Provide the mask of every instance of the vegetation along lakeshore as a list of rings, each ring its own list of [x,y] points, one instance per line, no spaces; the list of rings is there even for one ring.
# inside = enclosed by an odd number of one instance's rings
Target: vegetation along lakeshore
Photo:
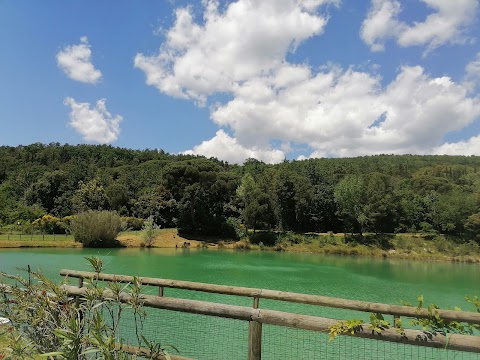
[[[216,159],[189,155],[172,155],[159,150],[131,150],[102,145],[63,145],[56,143],[0,148],[0,247],[45,246],[73,247],[82,245],[71,235],[75,215],[93,210],[119,214],[117,243],[113,244],[99,243],[85,245],[96,246],[199,247],[273,250],[337,254],[419,258],[476,262],[480,259],[478,232],[480,228],[480,156],[400,156],[386,155],[352,158],[311,159],[270,165],[250,158],[242,165],[232,165]]]

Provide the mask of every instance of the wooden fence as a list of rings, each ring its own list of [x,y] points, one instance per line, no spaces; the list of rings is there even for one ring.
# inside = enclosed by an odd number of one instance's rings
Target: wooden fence
[[[338,324],[339,320],[315,316],[278,311],[260,308],[260,299],[267,299],[360,311],[370,313],[378,313],[386,315],[393,315],[396,320],[401,317],[418,318],[429,318],[433,315],[426,309],[418,309],[414,307],[392,305],[304,294],[261,289],[219,285],[144,277],[136,278],[143,285],[158,287],[158,295],[142,295],[141,299],[144,306],[148,307],[241,320],[249,322],[248,347],[248,360],[261,360],[262,338],[262,324],[266,324],[320,332],[328,332],[332,326]],[[442,348],[467,352],[480,353],[480,336],[436,333],[405,328],[402,332],[395,328],[386,328],[380,332],[372,331],[371,324],[362,324],[356,328],[354,333],[341,334],[351,336],[427,347]],[[212,293],[248,297],[252,298],[253,302],[252,307],[248,307],[193,300],[174,298],[164,296],[164,288],[171,288]],[[129,276],[69,270],[64,269],[59,273],[63,276],[80,279],[78,286],[64,286],[68,293],[73,296],[83,296],[86,292],[86,288],[82,287],[83,279],[96,279],[109,282],[132,283],[135,277]],[[448,310],[438,310],[437,316],[446,321],[454,321],[473,324],[480,324],[480,313]],[[120,297],[122,302],[128,302],[131,296],[123,292]],[[109,297],[109,292],[105,291],[105,296]]]

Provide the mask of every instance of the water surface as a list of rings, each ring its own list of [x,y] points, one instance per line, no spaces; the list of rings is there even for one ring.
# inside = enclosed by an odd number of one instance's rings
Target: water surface
[[[63,268],[82,270],[90,270],[84,256],[100,256],[106,264],[105,272],[154,277],[279,290],[395,304],[407,301],[415,305],[418,296],[423,294],[426,304],[434,303],[444,308],[459,306],[463,309],[472,310],[463,298],[467,295],[480,295],[480,284],[479,265],[467,264],[330,256],[326,255],[267,252],[244,252],[191,249],[0,249],[0,271],[19,273],[17,268],[29,265],[33,269],[42,271],[50,277],[60,280],[59,271]],[[199,316],[175,313],[174,316],[166,314],[162,317],[170,331],[161,337],[177,345],[183,345],[183,354],[203,358],[217,358],[218,352],[207,356],[207,352],[220,344],[219,339],[225,340],[225,347],[239,346],[238,355],[230,358],[242,358],[246,341],[246,324],[237,324],[238,330],[227,329],[234,324],[232,320],[214,320],[210,318],[199,321]],[[361,318],[367,320],[368,315],[341,310],[261,300],[261,307],[343,319]],[[166,289],[164,295],[251,306],[251,299],[170,289]],[[295,336],[300,336],[298,332],[293,335],[264,336],[278,339],[280,345],[266,341],[266,358],[277,358],[279,349],[287,351],[300,342],[293,341]],[[204,344],[205,348],[201,355],[192,352],[191,341]],[[327,348],[326,358],[331,358],[341,350],[333,350],[335,345]],[[240,338],[217,337],[219,332]],[[300,348],[297,355],[305,358],[305,348]],[[405,351],[394,348],[386,358],[395,358],[392,351]],[[316,356],[321,353],[315,349],[311,358],[325,358]],[[285,346],[285,339],[292,339],[292,345]],[[151,288],[146,291],[153,293],[157,290]],[[375,358],[369,353],[364,358]],[[172,337],[181,333],[182,338]],[[304,343],[307,335],[301,335]],[[364,341],[357,346],[365,347]],[[154,321],[158,324],[163,320],[159,319]]]

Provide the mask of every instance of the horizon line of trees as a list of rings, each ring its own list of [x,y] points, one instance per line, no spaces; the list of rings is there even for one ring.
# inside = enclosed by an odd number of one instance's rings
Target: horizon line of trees
[[[156,225],[163,227],[177,227],[182,231],[195,234],[233,236],[236,229],[241,225],[254,230],[272,230],[302,232],[350,232],[354,233],[435,232],[475,239],[480,229],[480,156],[446,156],[382,155],[353,158],[334,158],[291,161],[270,165],[254,159],[247,159],[243,165],[232,165],[214,158],[186,155],[172,155],[160,150],[132,150],[103,145],[63,145],[55,143],[50,145],[36,144],[14,147],[0,146],[0,224],[11,224],[19,221],[32,222],[46,214],[61,218],[89,210],[112,210],[122,216],[146,219],[152,217]]]

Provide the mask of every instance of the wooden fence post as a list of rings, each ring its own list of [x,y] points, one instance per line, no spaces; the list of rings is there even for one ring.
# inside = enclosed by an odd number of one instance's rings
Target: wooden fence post
[[[249,341],[248,350],[249,351],[248,358],[250,360],[261,360],[262,330],[262,323],[254,321],[249,321],[249,330],[248,343]]]
[[[164,295],[164,287],[162,286],[160,286],[158,290],[158,295],[159,297],[163,297]]]

